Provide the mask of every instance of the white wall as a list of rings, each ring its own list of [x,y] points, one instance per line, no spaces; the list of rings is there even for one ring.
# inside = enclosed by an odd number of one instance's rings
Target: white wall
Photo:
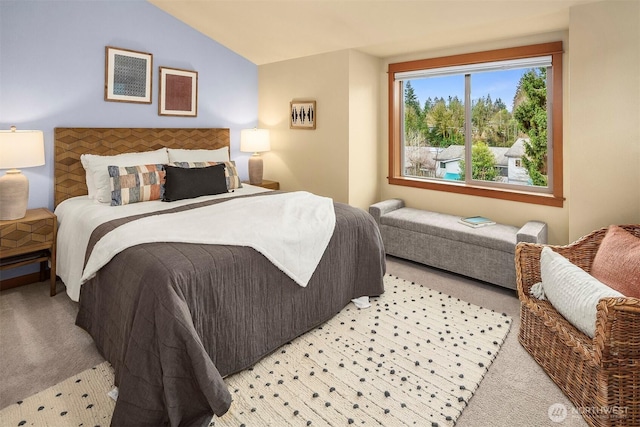
[[[264,177],[279,181],[282,189],[288,191],[305,190],[365,209],[377,200],[378,170],[375,166],[378,160],[378,105],[379,89],[377,83],[380,60],[359,52],[346,50],[259,66],[259,124],[271,130],[272,150],[264,155]],[[289,104],[291,100],[316,100],[316,130],[289,129]]]
[[[379,59],[354,51],[350,51],[349,72],[349,196],[348,204],[365,209],[377,200],[379,192],[378,168],[374,166],[378,164],[379,128],[378,124],[380,120],[378,107],[379,91],[377,81],[381,63]]]
[[[569,212],[568,224],[570,241],[575,239],[597,228],[611,224],[640,223],[640,1],[608,1],[573,7],[570,14],[569,46],[570,50],[570,68],[569,72],[570,90],[568,101],[570,108],[567,125],[571,141],[570,150],[564,155],[568,160],[571,196],[568,200]]]
[[[333,198],[337,201],[346,203],[348,199],[349,143],[349,113],[348,50],[259,66],[258,73],[259,125],[271,129],[271,151],[264,154],[264,178],[279,181],[283,191],[304,190]],[[289,109],[291,100],[316,100],[316,130],[289,129]]]
[[[508,178],[510,182],[518,182],[527,183],[529,180],[529,175],[527,169],[521,166],[516,165],[519,161],[521,165],[521,158],[514,158],[512,157],[508,159]]]

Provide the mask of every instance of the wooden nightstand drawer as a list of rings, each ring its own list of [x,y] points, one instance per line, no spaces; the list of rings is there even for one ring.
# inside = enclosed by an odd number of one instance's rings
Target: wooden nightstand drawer
[[[40,248],[49,248],[55,237],[55,216],[45,209],[29,210],[26,217],[18,220],[4,221],[0,221],[0,257],[6,257],[14,255],[12,254],[24,253],[25,250],[32,250],[36,251]]]
[[[40,263],[40,281],[44,280],[46,265],[50,262],[51,284],[50,294],[55,296],[55,287],[56,275],[55,271],[56,255],[55,247],[56,243],[57,220],[55,215],[47,209],[42,208],[28,210],[25,217],[15,220],[0,221],[0,270],[18,267],[36,262]]]

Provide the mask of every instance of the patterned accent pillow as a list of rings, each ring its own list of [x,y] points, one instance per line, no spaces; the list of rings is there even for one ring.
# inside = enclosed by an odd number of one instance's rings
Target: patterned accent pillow
[[[165,172],[162,164],[150,164],[152,165],[128,166],[121,167],[115,166],[108,166],[108,172],[110,177],[111,199],[111,206],[119,206],[134,203],[162,199],[164,190]]]
[[[173,162],[168,164],[171,166],[175,166],[185,168],[199,168],[217,165],[217,164],[224,163],[225,165],[225,175],[227,183],[227,187],[229,191],[239,188],[243,188],[235,165],[235,161],[230,161],[228,162]]]

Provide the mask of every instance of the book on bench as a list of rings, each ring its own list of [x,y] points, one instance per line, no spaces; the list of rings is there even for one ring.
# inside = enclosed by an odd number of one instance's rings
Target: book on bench
[[[478,228],[482,227],[496,224],[495,222],[485,217],[479,216],[471,216],[473,217],[460,218],[459,222],[473,228]]]

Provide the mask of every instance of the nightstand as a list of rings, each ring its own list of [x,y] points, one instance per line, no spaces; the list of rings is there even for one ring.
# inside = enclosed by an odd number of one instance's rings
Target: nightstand
[[[263,180],[261,184],[252,184],[255,185],[268,189],[275,190],[279,190],[280,186],[279,182],[275,181],[267,180]],[[250,183],[245,181],[244,183],[248,184]]]
[[[27,210],[26,216],[20,219],[0,221],[0,270],[18,267],[38,262],[40,263],[40,280],[44,281],[46,277],[46,264],[50,261],[50,295],[54,296],[56,292],[56,244],[57,222],[56,216],[50,211],[44,208]]]

